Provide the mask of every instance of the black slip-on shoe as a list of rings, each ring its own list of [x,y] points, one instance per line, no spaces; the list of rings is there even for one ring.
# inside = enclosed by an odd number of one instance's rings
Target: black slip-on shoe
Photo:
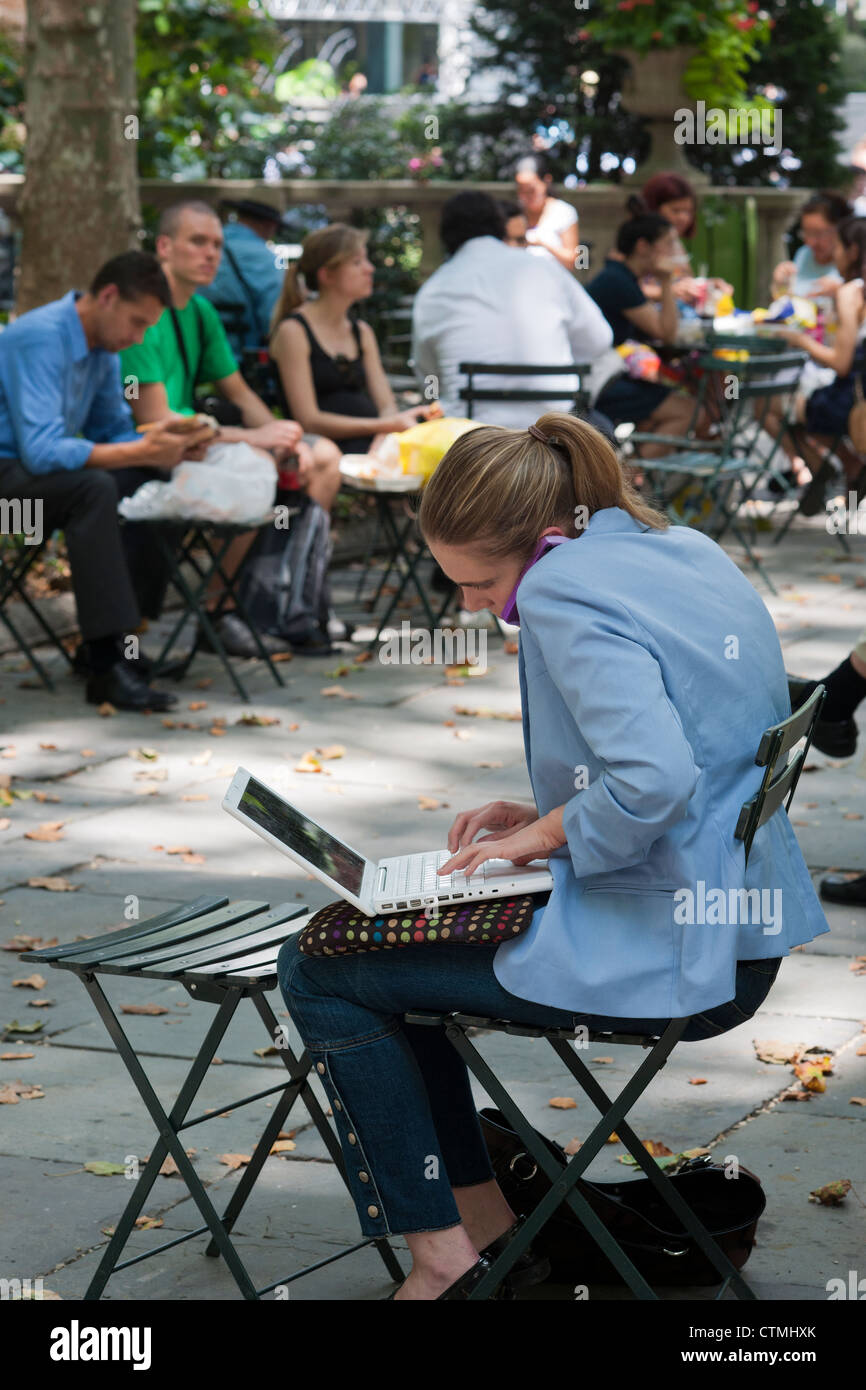
[[[825,876],[820,882],[820,896],[825,900],[849,905],[866,906],[866,873],[850,879],[843,874],[833,873]]]
[[[841,721],[830,721],[819,718],[814,727],[812,738],[812,746],[827,756],[837,758],[848,758],[853,756],[857,749],[858,728],[852,717]],[[793,711],[800,707],[811,695],[819,682],[788,675],[788,687]]]
[[[108,702],[117,708],[139,710],[163,711],[173,707],[179,698],[173,693],[153,689],[135,670],[130,669],[131,663],[120,659],[105,673],[92,673],[87,677],[86,698],[90,704],[100,704]]]
[[[550,1277],[551,1269],[549,1258],[535,1254],[531,1246],[521,1255],[503,1279],[503,1283],[507,1290],[511,1292],[543,1282]],[[513,1226],[480,1252],[481,1256],[489,1261],[491,1265],[506,1248],[516,1234],[524,1219],[520,1217]]]

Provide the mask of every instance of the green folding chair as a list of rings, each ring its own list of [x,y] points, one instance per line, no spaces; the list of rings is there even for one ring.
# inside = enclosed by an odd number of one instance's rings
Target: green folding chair
[[[719,418],[719,438],[710,441],[642,432],[630,435],[632,444],[663,443],[670,451],[661,457],[641,460],[641,466],[654,498],[673,522],[702,528],[718,542],[730,528],[771,591],[777,593],[741,524],[742,508],[750,501],[758,485],[776,478],[780,490],[779,503],[793,491],[784,476],[782,440],[790,424],[790,399],[807,358],[804,352],[754,354],[744,363],[721,359],[712,353],[702,354],[696,362],[702,374],[700,399],[711,397],[725,401],[727,408]],[[772,405],[783,395],[788,397],[781,429],[770,437],[771,450],[761,458],[758,443]],[[781,385],[778,378],[781,372],[791,372],[791,380]]]

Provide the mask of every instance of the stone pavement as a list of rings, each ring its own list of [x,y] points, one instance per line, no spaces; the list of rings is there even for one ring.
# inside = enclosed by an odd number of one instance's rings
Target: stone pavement
[[[366,852],[405,852],[441,841],[457,810],[495,798],[528,795],[519,722],[456,715],[455,704],[507,713],[519,710],[516,660],[491,633],[488,674],[452,687],[436,665],[354,665],[351,650],[337,659],[296,659],[280,667],[288,685],[280,692],[257,662],[241,664],[253,699],[241,706],[214,657],[200,655],[181,687],[183,699],[170,717],[195,728],[166,728],[160,715],[98,717],[77,681],[61,672],[57,694],[36,687],[13,655],[0,658],[0,769],[25,796],[0,809],[0,942],[21,934],[64,942],[124,925],[134,897],[142,919],[204,892],[322,905],[331,895],[219,809],[236,765],[244,764]],[[639,1134],[673,1149],[708,1145],[717,1161],[733,1154],[764,1181],[768,1204],[746,1274],[761,1299],[825,1300],[827,1280],[866,1268],[866,1112],[849,1099],[866,1096],[866,978],[850,968],[866,950],[866,913],[827,906],[832,932],[789,956],[765,1005],[751,1022],[714,1040],[682,1045],[631,1117]],[[0,1277],[38,1277],[64,1299],[80,1299],[131,1189],[122,1176],[94,1177],[82,1164],[149,1153],[154,1129],[78,979],[48,968],[40,991],[12,984],[37,968],[5,951],[0,956],[0,1051],[33,1057],[0,1061],[0,1086],[14,1080],[38,1083],[45,1097],[0,1107]],[[269,1158],[233,1238],[260,1286],[358,1240],[356,1213],[301,1109],[293,1152]],[[790,672],[817,677],[839,663],[863,625],[866,545],[853,535],[850,559],[817,519],[798,522],[777,552],[765,536],[761,552],[779,591],[775,598],[755,580],[776,621]],[[815,879],[830,866],[866,869],[866,759],[861,751],[843,764],[812,753],[791,814]],[[160,1004],[167,1014],[123,1018],[163,1100],[173,1096],[213,1012],[176,986],[156,982],[118,983],[100,977],[114,1004]],[[552,1109],[549,1100],[574,1090],[545,1042],[486,1034],[478,1044],[536,1125],[564,1143],[588,1133],[595,1113],[582,1097],[576,1110]],[[237,1289],[221,1262],[204,1258],[200,1237],[117,1275],[108,1286],[109,1299],[236,1299]],[[256,1014],[241,1008],[200,1097],[199,1110],[279,1081],[280,1062],[254,1055],[267,1042]],[[249,1153],[265,1120],[265,1103],[197,1129],[195,1165],[221,1211],[237,1179],[219,1155]],[[367,1248],[290,1286],[292,1300],[381,1298],[392,1288],[376,1253]],[[792,1069],[757,1060],[752,1039],[772,1038],[835,1050],[836,1062],[825,1091],[804,1104],[780,1103]],[[145,1210],[164,1226],[134,1233],[128,1257],[201,1223],[177,1176],[158,1178]],[[612,1046],[602,1070],[609,1089],[618,1089],[635,1068],[634,1049]],[[811,1189],[847,1177],[856,1188],[838,1209],[808,1202]],[[628,1175],[613,1144],[592,1164],[591,1175],[619,1180]],[[333,744],[345,749],[314,773],[297,771],[302,754]],[[55,892],[28,885],[33,877],[62,877],[75,891]],[[531,1292],[532,1298],[573,1298],[573,1290],[548,1284]],[[55,838],[25,838],[44,822],[63,822]],[[631,1299],[625,1288],[592,1288],[592,1298]],[[668,1298],[711,1298],[715,1290],[664,1290]],[[355,576],[347,571],[339,591],[350,609]],[[15,1032],[10,1025],[42,1024],[34,1034]],[[321,694],[335,685],[353,699]],[[251,713],[276,723],[243,723]]]

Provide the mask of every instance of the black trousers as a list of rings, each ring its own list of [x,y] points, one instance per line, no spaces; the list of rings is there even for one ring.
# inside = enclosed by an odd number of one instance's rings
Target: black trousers
[[[170,577],[170,569],[165,552],[160,542],[158,531],[173,550],[177,549],[187,527],[166,522],[156,524],[125,521],[121,528],[121,540],[135,597],[142,615],[150,620],[160,617]],[[165,470],[143,467],[111,471],[117,500],[131,495],[144,483],[153,480],[165,483],[172,476]]]
[[[0,459],[0,496],[9,499],[42,501],[44,534],[47,538],[56,528],[63,531],[69,558],[80,631],[85,642],[123,634],[137,628],[141,620],[120,536],[121,528],[117,510],[118,495],[112,471],[94,468],[60,469],[47,473],[31,474],[18,460]],[[120,474],[137,470],[119,470]]]

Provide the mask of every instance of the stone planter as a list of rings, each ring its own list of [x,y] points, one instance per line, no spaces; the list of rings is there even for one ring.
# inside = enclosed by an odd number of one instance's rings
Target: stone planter
[[[630,64],[630,71],[623,83],[623,99],[629,110],[648,120],[651,139],[650,154],[635,174],[643,183],[656,172],[674,171],[696,184],[706,184],[710,180],[686,160],[684,145],[674,140],[676,110],[683,108],[693,109],[693,103],[683,88],[683,75],[698,49],[692,45],[665,49],[657,49],[643,55],[628,49],[621,51]]]

